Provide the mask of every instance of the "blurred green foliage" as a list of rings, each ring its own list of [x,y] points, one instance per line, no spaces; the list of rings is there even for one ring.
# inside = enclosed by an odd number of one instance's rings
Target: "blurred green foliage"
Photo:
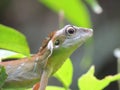
[[[97,79],[94,75],[95,71],[95,67],[93,66],[91,66],[91,67],[86,74],[85,74],[80,77],[78,81],[78,85],[80,90],[102,90],[110,84],[110,83],[120,79],[120,74],[117,74],[113,76],[107,76],[103,79],[101,80]]]
[[[90,16],[88,10],[84,4],[81,0],[56,0],[58,1],[54,0],[38,0],[48,7],[54,11],[58,13],[61,11],[65,12],[64,13],[65,18],[73,24],[78,26],[87,27],[91,27],[91,25]]]
[[[12,28],[4,25],[0,24],[0,49],[3,49],[12,51],[22,54],[26,56],[29,56],[30,54],[30,50],[28,44],[24,35]]]

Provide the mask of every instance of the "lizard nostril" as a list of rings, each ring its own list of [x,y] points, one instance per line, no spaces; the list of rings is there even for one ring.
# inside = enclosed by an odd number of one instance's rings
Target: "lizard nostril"
[[[93,30],[91,29],[86,29],[88,28],[82,30],[87,33],[88,32],[93,32]]]
[[[84,32],[89,32],[89,30],[87,29],[83,29]]]

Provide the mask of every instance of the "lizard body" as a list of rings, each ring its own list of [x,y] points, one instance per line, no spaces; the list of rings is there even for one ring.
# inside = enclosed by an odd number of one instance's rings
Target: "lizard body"
[[[70,25],[66,25],[65,27],[60,30],[56,31],[51,33],[47,39],[43,41],[42,47],[40,48],[39,52],[31,57],[19,60],[6,62],[1,62],[0,65],[6,66],[5,67],[8,74],[8,78],[7,78],[5,83],[3,87],[12,87],[13,89],[13,85],[15,88],[20,87],[24,87],[28,86],[29,88],[32,84],[33,85],[40,80],[40,86],[39,90],[45,90],[46,84],[47,86],[48,79],[51,75],[57,71],[63,64],[66,59],[87,39],[92,36],[93,31],[91,29],[83,28],[78,27]]]

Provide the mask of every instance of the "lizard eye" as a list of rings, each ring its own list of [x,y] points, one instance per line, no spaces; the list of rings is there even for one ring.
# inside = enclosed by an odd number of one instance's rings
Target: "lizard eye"
[[[66,33],[69,35],[71,35],[75,33],[76,31],[77,30],[72,27],[69,27],[66,29]]]

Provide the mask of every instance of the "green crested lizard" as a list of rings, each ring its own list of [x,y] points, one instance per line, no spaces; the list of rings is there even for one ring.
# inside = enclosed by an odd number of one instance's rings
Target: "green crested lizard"
[[[40,81],[40,87],[37,89],[32,89],[35,90],[45,90],[46,84],[47,86],[48,79],[51,75],[55,73],[63,64],[68,57],[87,39],[92,36],[93,32],[93,30],[91,29],[78,27],[70,25],[66,25],[65,27],[57,31],[52,32],[43,42],[43,43],[38,53],[32,56],[33,57],[24,58],[20,60],[9,61],[4,62],[0,62],[0,66],[1,65],[5,66],[8,76],[6,80],[4,86],[3,84],[3,88],[11,88],[26,87],[30,87],[34,85],[35,83]]]

